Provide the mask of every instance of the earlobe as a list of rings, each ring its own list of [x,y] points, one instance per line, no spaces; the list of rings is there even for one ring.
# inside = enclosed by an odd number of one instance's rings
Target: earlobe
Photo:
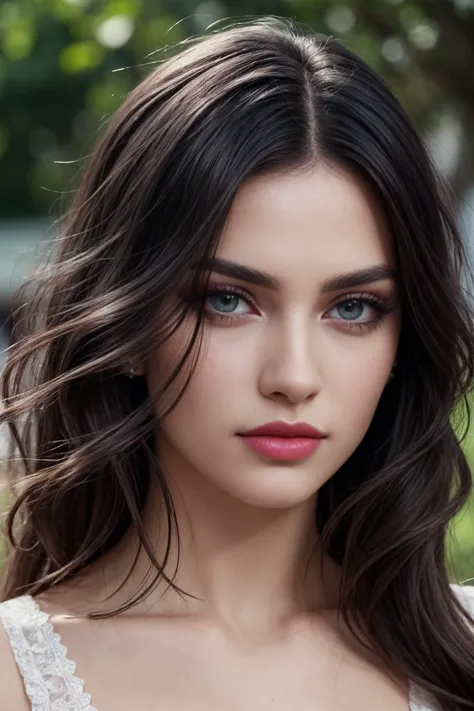
[[[129,361],[126,366],[125,373],[130,378],[141,376],[144,374],[144,371],[141,363],[137,363],[133,361]]]

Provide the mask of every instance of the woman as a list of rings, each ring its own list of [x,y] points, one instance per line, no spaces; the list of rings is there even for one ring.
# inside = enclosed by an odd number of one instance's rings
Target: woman
[[[447,198],[422,145],[401,108],[377,75],[333,39],[305,34],[290,23],[266,19],[205,35],[159,65],[123,103],[93,154],[65,222],[51,264],[43,271],[35,300],[28,307],[30,330],[12,347],[3,377],[4,413],[23,468],[7,522],[12,548],[4,576],[0,653],[2,710],[236,709],[433,711],[474,709],[473,588],[448,584],[443,543],[449,522],[470,495],[470,472],[451,424],[453,410],[465,397],[473,378],[474,335],[470,310],[460,282],[465,256]]]

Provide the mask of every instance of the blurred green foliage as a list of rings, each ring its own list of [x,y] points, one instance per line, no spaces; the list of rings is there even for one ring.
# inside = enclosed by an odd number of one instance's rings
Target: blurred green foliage
[[[287,17],[323,32],[337,35],[386,77],[417,125],[427,133],[446,119],[462,134],[462,149],[451,181],[461,195],[471,180],[474,163],[474,83],[473,78],[474,0],[303,0],[30,0],[3,0],[0,9],[0,153],[3,169],[0,173],[0,217],[35,215],[49,211],[57,193],[69,186],[104,122],[134,85],[162,58],[159,49],[199,33],[215,23],[237,22],[268,14]]]
[[[457,194],[461,197],[473,182],[474,156],[474,0],[220,0],[2,0],[0,12],[0,217],[21,217],[51,212],[58,196],[73,187],[75,177],[108,117],[140,79],[164,57],[160,49],[213,27],[267,15],[285,16],[325,33],[337,35],[385,77],[421,132],[429,139],[444,124],[457,136],[456,154],[448,175]],[[458,580],[474,576],[474,506],[472,502],[455,522],[455,544],[447,542]],[[474,465],[474,433],[462,445]]]
[[[472,579],[470,584],[474,586],[474,493],[465,507],[452,522],[451,529],[446,540],[446,548],[448,555],[448,570],[452,579],[458,582],[466,581]],[[471,471],[474,471],[474,432],[471,425],[467,436],[462,443],[462,447],[470,465]]]

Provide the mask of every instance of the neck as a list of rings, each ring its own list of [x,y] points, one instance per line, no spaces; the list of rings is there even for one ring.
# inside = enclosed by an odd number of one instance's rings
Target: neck
[[[212,619],[233,632],[258,634],[284,626],[302,614],[336,608],[340,570],[329,558],[324,557],[323,578],[320,570],[321,558],[316,532],[315,517],[316,496],[295,507],[283,509],[255,507],[239,500],[193,472],[191,476],[174,477],[170,486],[180,539],[179,566],[175,577],[178,554],[176,529],[172,531],[169,558],[164,570],[180,589],[195,597],[181,596],[161,581],[149,597],[130,609],[130,614],[155,613],[177,614]],[[137,550],[137,536],[130,531],[117,548],[98,562],[105,585],[104,593],[110,595],[126,577]],[[167,539],[167,519],[158,485],[153,482],[143,517],[145,531],[158,562],[164,561]],[[118,605],[135,594],[150,568],[148,556],[142,550],[132,574],[121,589],[106,604]]]

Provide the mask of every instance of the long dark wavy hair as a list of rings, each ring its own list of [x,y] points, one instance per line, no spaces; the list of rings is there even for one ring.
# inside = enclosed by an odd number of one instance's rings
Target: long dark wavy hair
[[[82,176],[72,204],[61,223],[54,255],[35,279],[36,291],[18,295],[17,338],[10,350],[2,378],[3,420],[8,426],[14,450],[9,464],[14,495],[6,524],[10,550],[3,582],[3,600],[24,593],[35,595],[77,575],[86,566],[110,551],[133,526],[156,571],[153,578],[129,603],[107,614],[116,614],[143,597],[161,578],[185,595],[165,572],[171,537],[178,534],[172,500],[154,451],[155,422],[173,408],[159,410],[164,394],[186,365],[191,375],[202,332],[202,312],[186,350],[172,369],[160,393],[148,393],[145,377],[127,378],[127,364],[169,337],[181,323],[189,306],[178,297],[184,284],[199,293],[207,279],[204,264],[214,254],[231,204],[244,180],[252,176],[327,163],[340,165],[371,185],[390,227],[400,277],[402,325],[395,376],[383,392],[368,433],[350,458],[319,491],[315,522],[323,548],[342,569],[340,609],[356,637],[362,629],[376,653],[438,699],[444,710],[474,709],[474,639],[466,624],[467,617],[450,586],[445,555],[445,538],[451,520],[470,496],[471,473],[459,443],[463,434],[453,429],[453,413],[467,405],[474,372],[474,332],[470,300],[465,287],[466,255],[453,215],[452,200],[403,109],[374,71],[335,39],[313,33],[287,20],[264,18],[210,31],[179,46],[142,81],[111,119]],[[156,560],[141,520],[152,476],[159,481],[168,518],[168,548],[164,560]]]

